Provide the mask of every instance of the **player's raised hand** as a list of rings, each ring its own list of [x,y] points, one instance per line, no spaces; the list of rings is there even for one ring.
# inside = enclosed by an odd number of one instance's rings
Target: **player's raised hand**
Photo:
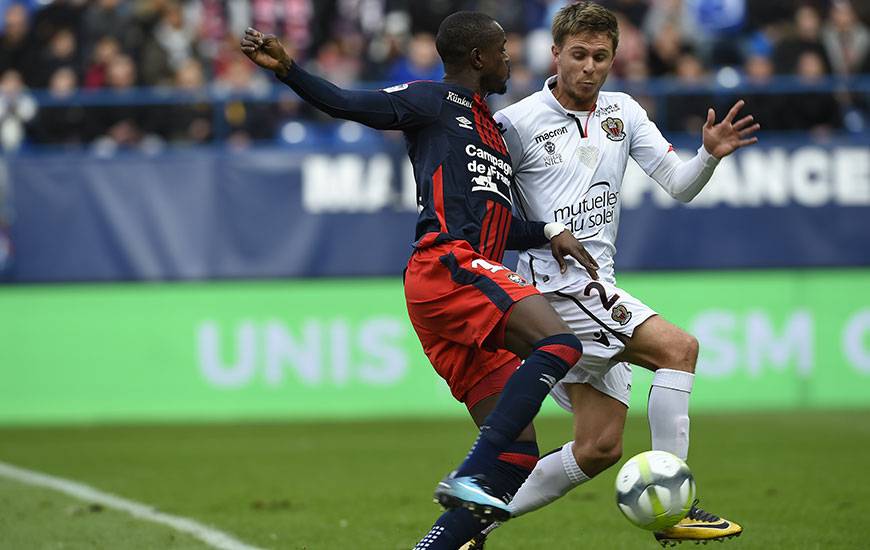
[[[277,38],[273,35],[267,35],[249,26],[241,40],[240,46],[243,53],[259,66],[273,71],[279,76],[285,76],[292,62],[292,58]]]
[[[559,264],[561,274],[567,271],[566,257],[570,256],[577,260],[587,271],[592,279],[598,280],[597,270],[599,267],[597,263],[576,238],[571,231],[566,230],[553,237],[550,241],[552,254]]]
[[[706,122],[703,127],[703,143],[706,150],[715,158],[720,159],[730,154],[739,148],[756,143],[759,139],[752,134],[761,128],[759,123],[752,124],[754,119],[752,115],[745,116],[734,123],[734,119],[745,104],[744,100],[738,100],[720,123],[714,124],[716,116],[712,107],[708,110]]]

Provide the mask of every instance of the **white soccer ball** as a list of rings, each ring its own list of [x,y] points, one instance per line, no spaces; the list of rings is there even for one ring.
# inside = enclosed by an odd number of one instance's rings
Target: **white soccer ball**
[[[695,497],[696,489],[694,479],[687,464],[676,456],[664,451],[647,451],[634,456],[623,465],[616,477],[616,499],[618,507],[629,521],[641,528],[654,531],[661,530],[674,525],[686,516]]]

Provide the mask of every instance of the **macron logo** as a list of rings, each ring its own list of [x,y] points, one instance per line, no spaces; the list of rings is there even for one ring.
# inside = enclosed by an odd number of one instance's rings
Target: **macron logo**
[[[459,116],[461,117],[456,117],[457,122],[459,123],[459,127],[465,129],[469,130],[473,130],[472,122],[464,116]]]
[[[533,138],[535,143],[541,143],[557,136],[563,135],[568,133],[568,129],[566,125],[557,129],[546,131],[538,135]]]

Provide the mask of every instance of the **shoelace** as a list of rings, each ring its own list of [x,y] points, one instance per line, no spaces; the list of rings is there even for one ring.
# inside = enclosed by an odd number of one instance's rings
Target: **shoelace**
[[[721,520],[721,518],[717,516],[705,511],[697,506],[699,499],[695,499],[692,504],[690,510],[687,515],[690,518],[698,521],[713,522],[717,522]]]

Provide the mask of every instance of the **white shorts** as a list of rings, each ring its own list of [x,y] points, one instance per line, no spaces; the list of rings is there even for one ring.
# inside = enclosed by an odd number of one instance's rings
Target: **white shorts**
[[[656,312],[622,289],[603,281],[590,281],[560,291],[543,293],[555,310],[581,340],[583,347],[582,358],[552,390],[551,395],[560,406],[570,412],[572,407],[564,384],[585,383],[629,406],[632,372],[628,363],[616,361],[612,358],[624,350],[626,341],[633,335],[634,330]]]

